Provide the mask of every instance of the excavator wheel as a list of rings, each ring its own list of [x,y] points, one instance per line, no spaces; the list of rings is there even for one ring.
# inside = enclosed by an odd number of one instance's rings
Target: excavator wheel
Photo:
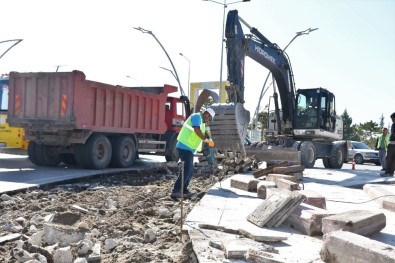
[[[214,121],[210,123],[210,127],[212,138],[215,143],[215,148],[219,151],[223,153],[231,152],[235,153],[239,153],[243,156],[247,155],[246,154],[244,146],[248,125],[250,121],[250,112],[245,109],[241,103],[233,104],[235,103],[229,103],[227,104],[214,104],[210,106],[215,112],[215,116]]]
[[[316,158],[316,149],[313,143],[309,141],[305,141],[301,143],[300,148],[301,160],[301,164],[305,166],[307,168],[313,168],[315,164]]]
[[[342,144],[333,144],[332,147],[329,158],[329,163],[331,168],[336,169],[341,169],[343,165],[343,156],[344,158]]]

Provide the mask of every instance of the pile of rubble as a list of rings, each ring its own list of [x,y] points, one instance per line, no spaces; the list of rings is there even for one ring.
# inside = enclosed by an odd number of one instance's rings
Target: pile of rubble
[[[243,157],[238,153],[234,153],[230,152],[226,154],[217,154],[210,163],[204,155],[197,158],[199,162],[195,163],[195,174],[199,175],[208,176],[216,176],[221,175],[222,177],[242,173],[248,172],[254,170],[258,168],[258,161],[252,156]]]
[[[176,178],[177,164],[167,165],[159,164],[150,170],[141,171],[136,174],[118,174],[86,179],[82,182],[62,185],[46,190],[31,190],[10,195],[3,194],[0,199],[0,262],[15,263],[23,262],[34,263],[50,263],[71,262],[75,263],[92,262],[162,262],[166,263],[185,262],[197,262],[190,244],[181,239],[181,219],[187,215],[213,183],[208,177],[193,177],[190,186],[191,190],[201,193],[196,199],[184,201],[182,211],[180,202],[170,199],[170,192]]]

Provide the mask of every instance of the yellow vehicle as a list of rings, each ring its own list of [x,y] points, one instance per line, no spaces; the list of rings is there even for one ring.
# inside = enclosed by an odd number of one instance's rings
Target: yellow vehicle
[[[18,128],[10,127],[6,121],[7,117],[8,107],[8,77],[3,75],[0,78],[0,151],[11,149],[18,149],[27,150],[28,145],[28,141],[24,139],[24,132],[25,132],[23,128]]]

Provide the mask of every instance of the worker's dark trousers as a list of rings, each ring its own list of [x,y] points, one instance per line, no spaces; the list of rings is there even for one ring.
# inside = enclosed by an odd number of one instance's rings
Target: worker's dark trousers
[[[183,192],[186,193],[188,192],[188,186],[192,178],[193,172],[193,159],[194,155],[191,151],[178,148],[179,154],[181,161],[184,161],[184,188]],[[181,173],[180,173],[174,185],[173,191],[174,192],[172,193],[181,192]]]
[[[395,165],[395,144],[388,144],[387,150],[386,163],[386,169],[385,173],[394,175]]]

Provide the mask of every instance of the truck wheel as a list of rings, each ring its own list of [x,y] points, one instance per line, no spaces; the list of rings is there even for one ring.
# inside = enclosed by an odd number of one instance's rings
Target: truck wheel
[[[299,150],[301,143],[301,141],[295,141],[292,146],[292,148],[297,149],[295,150]]]
[[[70,153],[65,153],[61,154],[61,159],[64,164],[69,165],[76,165],[77,163],[75,157],[75,155]]]
[[[119,136],[121,137],[114,138],[112,142],[112,154],[111,161],[110,165],[114,167],[124,168],[132,166],[136,158],[136,147],[134,142],[133,139],[127,136]]]
[[[169,154],[165,155],[166,161],[167,162],[178,162],[179,158],[180,160],[180,155],[176,147],[177,142],[177,138],[178,137],[174,136],[169,145],[170,145]]]
[[[87,157],[88,159],[88,153],[87,148],[85,144],[76,144],[75,149],[75,154],[74,154],[77,165],[82,168],[89,168],[88,166],[88,162]]]
[[[38,166],[40,166],[42,165],[39,161],[36,154],[36,146],[37,146],[36,142],[32,141],[30,141],[28,145],[27,153],[28,153],[29,160],[34,164]]]
[[[86,153],[86,162],[87,168],[96,169],[102,169],[106,168],[109,164],[111,160],[112,153],[112,149],[111,144],[109,140],[106,136],[96,134],[91,136],[83,146]]]
[[[324,167],[327,168],[331,168],[329,161],[329,158],[327,157],[323,157],[322,159]]]
[[[45,145],[36,144],[35,151],[37,159],[39,163],[44,166],[55,166],[59,165],[61,161],[61,157],[60,152],[58,147]]]
[[[305,141],[300,145],[301,159],[301,164],[305,166],[307,168],[313,168],[315,164],[316,158],[316,149],[313,143],[309,141]]]
[[[166,162],[178,162],[179,159],[180,161],[180,156],[176,147],[178,133],[174,132],[166,132],[164,138],[166,141],[166,145],[165,154]]]
[[[342,168],[343,164],[343,153],[342,144],[333,144],[332,147],[329,158],[329,162],[330,168],[338,169]]]

